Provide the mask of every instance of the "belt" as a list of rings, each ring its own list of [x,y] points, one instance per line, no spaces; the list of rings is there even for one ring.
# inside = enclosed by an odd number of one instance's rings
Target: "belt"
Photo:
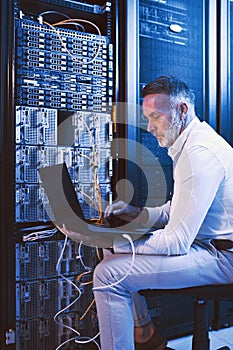
[[[219,250],[224,250],[233,248],[233,241],[229,240],[221,239],[214,239],[216,240],[212,240],[214,244],[215,247]]]

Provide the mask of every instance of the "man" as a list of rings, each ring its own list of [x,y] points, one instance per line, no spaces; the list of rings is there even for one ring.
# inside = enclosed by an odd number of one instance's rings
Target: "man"
[[[168,148],[168,153],[173,160],[174,176],[174,191],[172,200],[160,207],[150,208],[143,208],[140,217],[144,224],[150,227],[163,224],[165,228],[156,230],[133,242],[136,255],[133,265],[129,273],[129,267],[132,260],[132,246],[129,244],[113,247],[114,254],[108,254],[104,260],[97,265],[94,275],[94,292],[98,314],[102,350],[162,350],[166,348],[166,340],[155,327],[150,318],[144,298],[137,293],[140,289],[155,288],[177,288],[233,282],[233,149],[209,126],[197,118],[195,114],[194,95],[185,83],[173,77],[163,75],[143,88],[143,112],[148,121],[148,130],[158,141],[160,146]],[[121,201],[107,207],[105,213],[106,217],[113,214],[129,221],[134,220],[141,210]]]

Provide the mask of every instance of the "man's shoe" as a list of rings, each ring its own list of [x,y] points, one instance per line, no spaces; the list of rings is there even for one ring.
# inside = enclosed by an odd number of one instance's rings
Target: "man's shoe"
[[[135,350],[166,350],[167,340],[163,334],[156,329],[153,334],[152,336],[147,342],[143,343],[139,343],[135,342]]]

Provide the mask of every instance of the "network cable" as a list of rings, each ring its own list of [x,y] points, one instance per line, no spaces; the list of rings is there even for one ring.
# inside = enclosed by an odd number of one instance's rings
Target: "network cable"
[[[28,242],[37,240],[42,239],[49,238],[53,236],[58,232],[57,228],[53,228],[55,229],[50,229],[38,231],[32,232],[28,234],[22,236],[24,237],[22,238],[24,242]]]
[[[135,249],[132,238],[127,234],[123,234],[122,236],[128,240],[130,242],[132,250],[132,258],[129,269],[128,270],[126,274],[122,278],[117,281],[113,283],[102,286],[96,287],[93,288],[93,291],[100,290],[109,288],[119,284],[120,283],[127,278],[132,269],[133,265],[134,265],[135,257]]]
[[[62,325],[61,324],[57,319],[59,315],[69,308],[80,299],[81,295],[81,291],[76,284],[71,281],[63,275],[64,274],[59,273],[59,268],[61,261],[63,255],[67,244],[68,238],[68,236],[65,236],[64,244],[60,255],[56,265],[56,270],[60,277],[61,277],[66,281],[72,285],[78,292],[78,297],[77,297],[68,305],[64,308],[57,312],[54,316],[54,320],[58,325]],[[76,336],[80,336],[80,333],[75,329],[65,324],[62,324],[63,327],[70,330],[76,334]],[[75,337],[67,340],[61,344],[56,348],[56,350],[60,349],[62,346],[75,339],[77,338]]]
[[[62,46],[68,54],[73,60],[78,62],[83,65],[85,64],[86,65],[91,63],[95,61],[95,60],[99,54],[102,45],[101,36],[101,32],[98,26],[94,24],[94,23],[84,19],[69,19],[65,20],[52,24],[46,21],[42,22],[47,25],[55,32],[58,37],[59,41],[60,41]],[[83,61],[79,59],[79,58],[75,56],[67,49],[66,45],[63,40],[59,32],[59,29],[57,29],[54,27],[69,24],[73,24],[81,22],[86,23],[91,25],[97,30],[99,37],[98,43],[98,47],[95,54],[93,58],[87,61]]]
[[[105,289],[110,288],[122,282],[129,274],[134,264],[135,258],[135,249],[132,238],[127,234],[123,234],[122,236],[127,239],[130,243],[132,250],[132,259],[128,270],[126,274],[122,278],[115,282],[104,286],[101,286],[93,288],[93,291]],[[93,337],[94,338],[89,338],[89,339],[85,341],[81,341],[78,339],[75,340],[76,343],[85,344],[86,344],[95,340],[100,334],[100,332]],[[99,346],[98,349],[100,350]]]
[[[99,333],[97,334],[93,337],[87,337],[81,336],[79,332],[73,328],[67,325],[63,324],[62,325],[62,326],[72,331],[77,335],[73,337],[68,339],[61,344],[55,349],[58,350],[62,347],[68,343],[72,341],[75,341],[76,343],[85,344],[92,342],[97,346],[98,350],[101,350],[99,345],[96,341],[95,339],[99,336]],[[72,284],[79,293],[78,297],[72,302],[67,306],[61,310],[54,316],[54,320],[57,324],[61,325],[61,324],[57,319],[57,318],[60,314],[66,310],[79,300],[81,296],[81,291],[79,287],[60,273],[58,274],[69,283]],[[81,248],[82,242],[80,242],[78,252],[78,256],[75,258],[79,258],[83,266],[87,271],[78,276],[80,280],[81,278],[84,274],[86,274],[92,272],[89,267],[86,266],[83,261],[81,255]],[[59,270],[59,266],[67,244],[68,237],[69,236],[65,235],[65,239],[63,247],[59,258],[57,262],[56,267],[57,273]],[[82,320],[87,314],[90,310],[93,305],[94,305],[95,299],[93,299],[91,303],[87,308],[83,314],[79,319]],[[86,285],[84,282],[82,285]]]
[[[39,14],[39,19],[40,21],[40,17],[41,17],[45,15],[52,14],[58,14],[67,18],[68,19],[70,19],[70,17],[64,13],[62,13],[58,11],[48,10],[50,11],[45,11]],[[78,28],[78,27],[82,29],[83,32],[85,32],[85,30],[84,26],[79,23],[75,23],[75,26],[77,30]]]

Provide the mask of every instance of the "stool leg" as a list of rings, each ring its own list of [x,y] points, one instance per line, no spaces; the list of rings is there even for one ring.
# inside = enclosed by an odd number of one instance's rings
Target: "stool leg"
[[[208,350],[210,349],[208,333],[209,330],[208,325],[208,318],[207,305],[205,301],[203,300],[197,300],[194,305],[194,320],[193,333],[192,346],[192,350]]]

